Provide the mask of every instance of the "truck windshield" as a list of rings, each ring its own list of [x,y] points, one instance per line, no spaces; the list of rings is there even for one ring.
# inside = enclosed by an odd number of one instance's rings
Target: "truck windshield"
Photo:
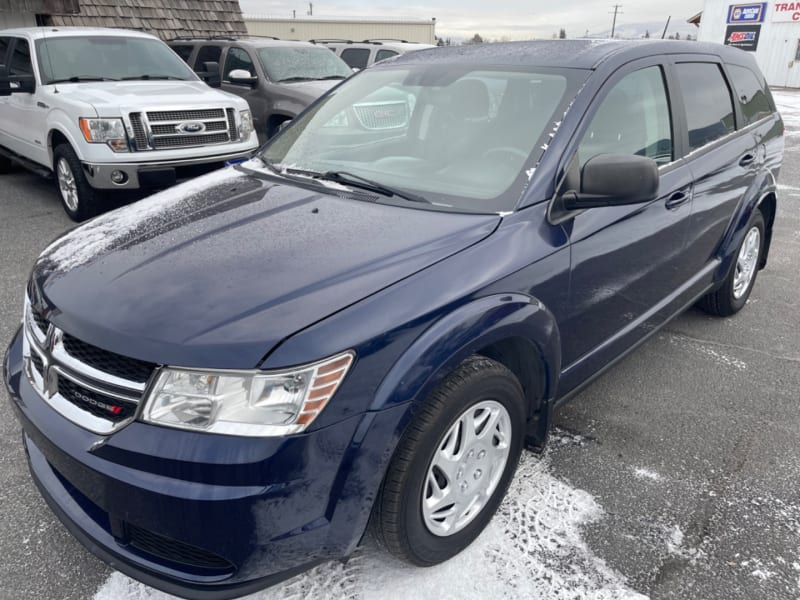
[[[358,73],[297,118],[267,146],[261,156],[271,169],[292,178],[295,174],[312,173],[321,181],[333,174],[345,185],[338,174],[345,173],[350,181],[356,177],[398,192],[389,202],[402,202],[402,194],[424,199],[427,206],[440,206],[452,210],[476,212],[504,212],[514,209],[548,143],[581,83],[588,77],[588,71],[573,69],[511,68],[449,64],[415,63],[408,65],[373,67]]]
[[[267,75],[273,82],[286,82],[331,79],[344,79],[352,74],[352,70],[330,50],[324,47],[265,47],[258,50],[258,56]]]
[[[114,36],[94,37],[58,37],[38,39],[36,43],[39,65],[43,84],[58,82],[75,82],[90,80],[163,79],[197,80],[196,74],[164,43],[154,39]]]

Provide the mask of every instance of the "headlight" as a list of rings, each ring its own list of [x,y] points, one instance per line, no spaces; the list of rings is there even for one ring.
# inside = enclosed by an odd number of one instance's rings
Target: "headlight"
[[[129,150],[124,124],[121,119],[93,118],[79,118],[80,128],[87,142],[92,143],[106,143],[116,152],[125,152]]]
[[[245,140],[249,138],[254,129],[254,126],[251,111],[249,110],[240,111],[240,119],[239,134],[241,140]]]
[[[300,432],[306,429],[327,404],[348,372],[354,357],[353,352],[347,352],[316,363],[279,372],[245,371],[202,371],[189,369],[167,368],[162,369],[147,399],[142,416],[143,420],[150,423],[212,433],[246,436],[281,436]]]

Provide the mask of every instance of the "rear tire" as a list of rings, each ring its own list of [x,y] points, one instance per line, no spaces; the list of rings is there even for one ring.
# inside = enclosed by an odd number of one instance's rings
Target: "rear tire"
[[[53,167],[55,183],[64,209],[67,214],[73,221],[80,222],[97,215],[101,210],[101,204],[98,192],[90,185],[84,173],[80,160],[69,144],[60,144],[53,151]]]
[[[722,285],[716,290],[701,298],[697,306],[708,313],[716,316],[725,317],[733,315],[744,307],[755,284],[763,251],[765,235],[765,222],[762,214],[757,208],[750,219],[746,228],[744,237],[735,254],[735,261]]]
[[[489,523],[505,494],[516,469],[523,446],[525,433],[526,401],[519,381],[504,365],[484,357],[472,356],[456,368],[424,402],[400,441],[387,471],[373,510],[371,525],[375,537],[391,553],[415,565],[430,566],[451,558],[471,543]]]

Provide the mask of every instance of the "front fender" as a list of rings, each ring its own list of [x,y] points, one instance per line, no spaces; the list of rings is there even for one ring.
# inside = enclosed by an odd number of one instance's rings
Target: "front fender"
[[[447,314],[432,325],[410,345],[385,376],[378,388],[370,410],[381,410],[399,404],[422,399],[461,362],[470,355],[499,341],[520,338],[528,342],[542,364],[544,376],[542,397],[534,400],[550,399],[554,394],[560,369],[560,338],[555,318],[549,310],[535,298],[520,293],[489,295],[470,302]]]
[[[53,147],[52,138],[54,131],[57,131],[67,139],[80,160],[84,160],[83,145],[87,143],[85,141],[76,139],[75,132],[77,132],[78,124],[77,119],[72,120],[66,112],[59,109],[50,112],[47,119],[47,141],[50,166],[53,162]]]

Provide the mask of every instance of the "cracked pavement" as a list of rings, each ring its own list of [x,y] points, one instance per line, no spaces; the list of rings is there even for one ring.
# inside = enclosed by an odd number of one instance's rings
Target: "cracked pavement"
[[[788,133],[773,245],[768,268],[761,272],[747,308],[732,319],[715,319],[691,308],[556,413],[557,434],[549,455],[549,474],[589,493],[604,510],[603,517],[585,526],[584,537],[591,550],[627,579],[629,588],[655,599],[784,599],[800,597],[800,415],[800,316],[798,312],[800,272],[800,142],[800,126]],[[83,600],[90,598],[112,571],[81,547],[61,526],[43,502],[29,478],[17,424],[0,389],[0,581],[0,599]],[[1,177],[0,208],[0,339],[5,346],[19,323],[24,284],[34,258],[53,237],[71,226],[59,205],[53,185],[23,171]],[[800,106],[800,94],[783,96]]]

